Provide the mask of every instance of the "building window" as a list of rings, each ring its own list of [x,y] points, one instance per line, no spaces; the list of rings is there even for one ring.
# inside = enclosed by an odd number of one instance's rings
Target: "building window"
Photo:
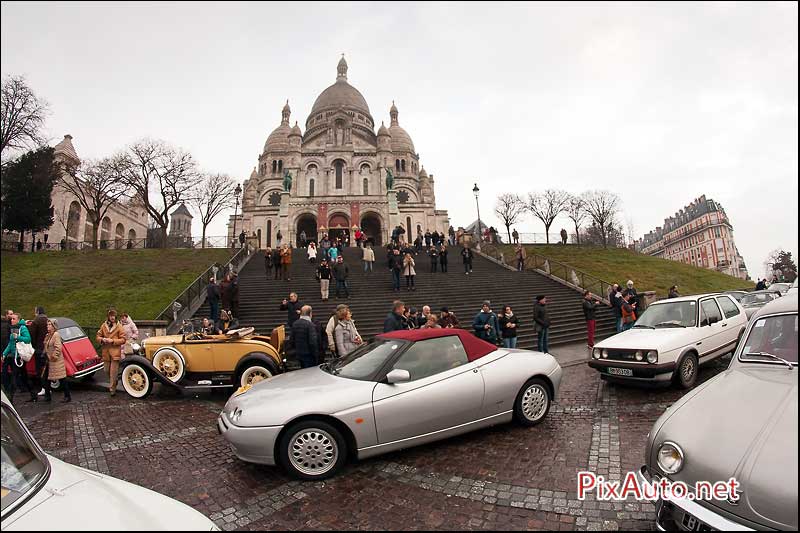
[[[274,160],[272,162],[272,172],[274,175],[277,171],[277,162],[278,161]]]
[[[341,161],[335,161],[335,189],[342,189],[344,163]]]
[[[404,159],[405,160],[401,160],[401,168],[402,172],[405,172],[406,170],[406,160]]]
[[[399,172],[400,170],[400,161],[398,158],[395,163],[396,171]]]
[[[314,197],[315,193],[315,181],[313,178],[309,180],[309,195],[310,197]]]
[[[368,187],[369,182],[368,178],[364,178],[363,181],[363,193],[364,195],[368,195],[369,194]]]
[[[282,160],[278,160],[278,173],[282,173],[283,169],[282,162]]]

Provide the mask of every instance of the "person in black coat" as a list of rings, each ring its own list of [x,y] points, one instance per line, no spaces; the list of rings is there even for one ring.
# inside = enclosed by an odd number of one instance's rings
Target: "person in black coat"
[[[319,336],[318,329],[311,320],[312,310],[311,306],[306,305],[301,307],[300,311],[301,313],[299,318],[295,320],[291,328],[292,334],[292,342],[295,351],[295,355],[299,361],[302,369],[314,366],[317,362],[320,351]]]
[[[48,318],[43,307],[37,306],[34,311],[35,317],[32,321],[28,321],[27,325],[31,338],[31,343],[34,350],[34,356],[36,371],[36,376],[28,376],[28,380],[30,393],[30,401],[34,402],[38,400],[38,394],[40,390],[45,389],[45,401],[50,402],[51,400],[50,388],[44,385],[47,381],[48,369],[48,360],[44,350],[44,341],[47,334],[47,326]]]
[[[231,310],[234,317],[239,318],[239,300],[240,296],[239,285],[239,279],[237,273],[232,273],[231,278],[231,284],[230,288],[231,294]]]
[[[435,273],[437,271],[437,267],[439,259],[439,254],[437,249],[435,245],[432,245],[428,252],[430,258],[431,266],[431,273]]]
[[[517,329],[519,325],[519,320],[517,315],[513,313],[512,307],[507,305],[503,307],[502,315],[499,318],[500,331],[504,347],[512,349],[516,348],[517,344]]]
[[[302,302],[299,301],[298,295],[294,292],[289,294],[289,299],[284,299],[281,304],[280,309],[287,311],[287,321],[288,329],[291,329],[296,320],[301,316],[301,310],[303,306]]]
[[[447,268],[448,266],[448,261],[447,257],[448,255],[448,251],[446,245],[442,243],[439,250],[439,259],[441,268],[441,272],[445,273],[449,270]]]
[[[393,331],[408,329],[403,316],[405,305],[403,302],[398,300],[393,303],[393,309],[387,316],[384,322],[383,332],[386,333]]]
[[[280,248],[276,247],[272,252],[272,262],[275,272],[274,279],[280,279],[282,274],[282,266],[281,259]]]
[[[210,309],[210,317],[213,322],[215,322],[219,319],[220,301],[220,288],[216,283],[214,277],[211,277],[207,286],[207,299]]]
[[[548,310],[546,306],[547,302],[546,296],[542,295],[537,297],[534,307],[534,320],[537,332],[538,350],[543,353],[549,353],[549,348],[548,344],[549,338],[549,329],[551,322]]]
[[[468,274],[472,272],[472,263],[474,254],[470,248],[465,244],[463,248],[460,253],[461,253],[463,264],[464,264],[465,274]]]
[[[600,302],[595,296],[594,298],[590,291],[584,291],[584,298],[582,304],[583,311],[587,325],[587,345],[590,349],[594,347],[594,341],[596,325],[596,309]]]

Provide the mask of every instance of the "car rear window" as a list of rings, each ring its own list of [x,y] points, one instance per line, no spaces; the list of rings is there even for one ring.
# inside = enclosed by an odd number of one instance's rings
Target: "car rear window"
[[[726,296],[716,298],[726,318],[730,318],[741,313],[738,307],[730,298]]]

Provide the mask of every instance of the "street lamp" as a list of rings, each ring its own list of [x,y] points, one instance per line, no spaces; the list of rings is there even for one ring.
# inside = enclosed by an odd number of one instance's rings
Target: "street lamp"
[[[479,206],[478,197],[479,199],[479,189],[476,182],[472,191],[475,197],[476,201],[476,205],[478,217],[478,234],[476,247],[479,252],[480,250],[480,243],[482,236]]]
[[[234,191],[235,199],[235,211],[234,215],[233,236],[232,243],[236,242],[237,237],[236,232],[236,225],[238,210],[238,200],[240,195],[242,191],[240,184],[237,185]],[[235,243],[234,245],[235,248]]]

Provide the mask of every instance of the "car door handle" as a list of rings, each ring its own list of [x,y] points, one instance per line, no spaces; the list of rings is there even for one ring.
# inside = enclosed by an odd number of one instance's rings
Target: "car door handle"
[[[477,369],[473,369],[474,374],[475,373],[478,373],[479,370]]]
[[[721,326],[723,327],[725,327],[729,324],[725,323],[722,323]]]

